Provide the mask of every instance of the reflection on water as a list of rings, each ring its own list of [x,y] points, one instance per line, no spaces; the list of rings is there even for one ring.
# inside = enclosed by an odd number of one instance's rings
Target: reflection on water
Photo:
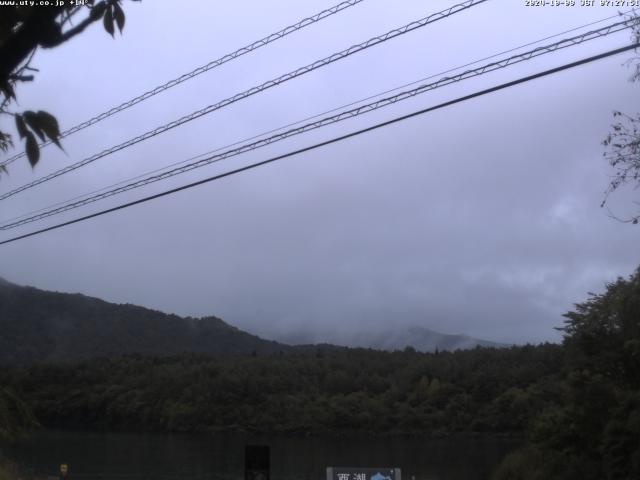
[[[480,438],[414,439],[395,438],[379,439],[374,438],[340,439],[323,437],[259,436],[238,435],[102,433],[46,431],[35,435],[29,440],[2,450],[11,458],[37,475],[54,475],[62,462],[69,465],[69,480],[175,480],[241,479],[244,475],[244,445],[249,444],[265,444],[271,447],[271,475],[274,480],[322,480],[327,466],[380,467],[401,467],[403,480],[461,480],[489,478],[491,472],[505,455],[518,446],[518,442],[510,439]]]

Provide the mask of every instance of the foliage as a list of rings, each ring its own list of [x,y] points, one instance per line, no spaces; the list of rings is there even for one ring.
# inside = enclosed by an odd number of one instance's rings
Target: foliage
[[[0,290],[0,327],[8,340],[0,352],[20,335],[41,339],[22,351],[14,351],[11,364],[0,370],[0,384],[18,394],[46,427],[159,431],[205,431],[238,430],[247,432],[394,435],[444,435],[456,433],[527,435],[527,445],[506,458],[495,474],[495,479],[640,479],[640,267],[631,276],[608,283],[603,294],[593,294],[565,315],[563,344],[477,349],[456,352],[418,353],[413,348],[392,352],[322,346],[288,347],[277,344],[250,343],[251,337],[215,319],[205,322],[205,330],[198,330],[198,320],[185,319],[127,305],[117,306],[79,295],[62,295],[4,284]],[[106,355],[77,363],[43,363],[15,362],[32,358],[50,342],[56,346],[44,359],[66,358],[54,353],[76,349],[86,356],[81,343],[59,343],[65,337],[88,342],[96,354]],[[149,350],[151,344],[170,349],[171,343],[191,352],[200,345],[226,345],[219,355]],[[108,347],[118,339],[120,344],[155,356],[137,354],[114,357]],[[95,336],[104,343],[90,343]]]
[[[604,140],[603,145],[607,148],[603,155],[614,170],[614,174],[600,207],[604,207],[610,195],[620,188],[629,184],[640,187],[640,114],[630,115],[615,110],[613,114],[615,122],[612,126],[612,130]],[[634,44],[640,44],[640,16],[631,14],[630,18],[636,21],[633,31],[632,40]],[[640,81],[640,57],[634,57],[628,63],[636,66],[630,81]],[[619,218],[612,214],[613,217],[624,222],[638,224],[640,220],[640,212],[626,219]]]
[[[185,354],[169,357],[128,356],[115,359],[97,359],[77,364],[46,364],[7,368],[0,375],[0,383],[9,385],[28,399],[38,418],[45,426],[156,431],[214,431],[230,429],[257,432],[306,433],[344,435],[357,433],[378,434],[440,435],[461,432],[487,432],[518,434],[525,429],[530,419],[551,403],[542,379],[554,376],[562,364],[561,346],[548,344],[504,349],[485,348],[436,354],[407,351],[386,352],[361,349],[336,349],[317,356],[315,349],[263,355],[219,355]]]
[[[45,111],[26,111],[19,113],[8,108],[12,101],[16,101],[16,86],[21,82],[33,81],[34,75],[38,70],[29,65],[37,47],[47,49],[57,47],[84,31],[89,25],[102,19],[103,27],[113,37],[116,25],[121,34],[125,24],[125,14],[120,4],[122,0],[104,0],[97,2],[89,0],[85,2],[58,2],[62,5],[49,5],[45,7],[28,2],[17,2],[13,5],[3,5],[0,21],[0,92],[2,96],[0,102],[0,114],[13,116],[18,136],[25,141],[25,151],[32,167],[38,163],[40,156],[40,147],[37,138],[43,143],[47,138],[59,147],[60,132],[56,118]],[[5,131],[0,131],[0,150],[6,152],[13,147],[12,135]],[[84,16],[75,26],[71,20],[79,16]],[[0,165],[0,173],[6,173],[6,165]]]
[[[599,295],[593,294],[586,302],[575,305],[575,311],[565,314],[565,325],[561,330],[565,335],[565,344],[571,350],[576,368],[586,369],[633,388],[640,388],[638,372],[640,368],[640,267],[627,279],[619,278],[614,282],[607,284],[605,293]]]
[[[621,187],[628,184],[640,185],[640,113],[633,116],[616,111],[612,114],[617,121],[612,125],[612,131],[602,143],[609,149],[603,154],[615,172],[614,176],[607,190],[605,198],[601,205],[605,205],[609,195]],[[622,221],[636,224],[640,221],[640,213]]]
[[[154,355],[174,355],[186,351],[208,353],[250,353],[254,351],[258,354],[289,350],[288,346],[265,340],[237,329],[214,317],[200,319],[184,318],[132,305],[117,305],[81,295],[73,295],[42,291],[31,287],[22,287],[5,282],[0,284],[0,363],[19,363],[78,360],[93,357],[111,357],[131,353]]]
[[[27,469],[4,457],[0,453],[0,480],[43,480],[42,478],[35,475]]]
[[[628,279],[618,278],[615,282],[608,284],[605,293],[598,295],[594,294],[585,302],[575,305],[575,310],[567,313],[563,330],[566,361],[563,375],[558,380],[563,387],[559,402],[543,409],[530,423],[528,446],[506,458],[496,474],[496,479],[520,479],[525,480],[543,478],[582,479],[588,480],[640,478],[640,350],[640,267]]]
[[[18,478],[22,478],[21,474],[18,470],[15,464],[4,459],[0,458],[0,480],[15,480]]]
[[[23,400],[16,395],[12,390],[5,387],[0,387],[0,440],[7,441],[12,441],[22,436],[29,430],[39,425],[33,413]]]

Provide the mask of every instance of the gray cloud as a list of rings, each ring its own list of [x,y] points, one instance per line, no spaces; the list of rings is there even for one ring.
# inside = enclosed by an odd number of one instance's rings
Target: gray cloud
[[[86,293],[117,302],[129,302],[187,315],[215,314],[236,325],[267,336],[306,328],[318,332],[417,323],[437,330],[511,342],[556,340],[562,313],[618,275],[628,275],[640,262],[636,229],[610,219],[599,206],[608,179],[600,142],[608,131],[612,109],[637,111],[637,85],[630,85],[620,56],[459,105],[162,200],[0,248],[1,274],[9,280],[48,289]],[[489,2],[482,6],[182,127],[3,203],[0,214],[5,218],[73,196],[373,93],[614,13],[611,9],[528,9],[512,2]],[[73,43],[38,55],[39,79],[19,92],[22,108],[48,108],[66,127],[241,45],[327,6],[323,2],[255,2],[242,8],[194,1],[189,9],[173,1],[130,6],[125,34],[114,42],[97,27]],[[69,156],[49,148],[34,174],[23,164],[16,164],[1,189],[16,186],[181,115],[373,35],[449,5],[443,1],[431,3],[366,1],[360,6],[260,52],[205,75],[64,141]],[[624,34],[419,97],[407,103],[297,139],[143,190],[147,194],[317,141],[497,83],[625,43]],[[629,208],[633,191],[615,197],[613,209]],[[139,197],[137,192],[103,203],[100,207]]]

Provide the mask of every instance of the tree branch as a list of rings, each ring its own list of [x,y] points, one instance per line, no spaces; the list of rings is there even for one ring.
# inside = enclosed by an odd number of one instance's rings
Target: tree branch
[[[40,44],[45,48],[52,48],[65,42],[86,29],[90,25],[101,18],[106,7],[106,3],[103,1],[94,6],[91,10],[89,16],[77,25],[63,33],[60,34],[58,38],[54,39],[51,43],[45,45]]]
[[[24,82],[29,81],[33,81],[35,76],[31,75],[23,75],[13,74],[9,76],[9,80],[14,81],[22,81]]]
[[[116,0],[103,0],[92,7],[87,18],[71,29],[63,33],[60,24],[56,21],[59,15],[65,12],[65,7],[34,8],[30,16],[25,19],[20,29],[3,43],[0,47],[0,83],[6,83],[10,76],[29,55],[39,46],[50,48],[57,46],[85,30],[90,24],[100,19],[104,13],[108,3]]]

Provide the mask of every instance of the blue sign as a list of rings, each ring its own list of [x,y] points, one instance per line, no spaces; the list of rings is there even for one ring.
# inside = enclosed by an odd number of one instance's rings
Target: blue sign
[[[364,467],[360,468],[356,467],[327,467],[327,473],[326,480],[401,480],[401,472],[400,468],[383,467],[377,468]]]

